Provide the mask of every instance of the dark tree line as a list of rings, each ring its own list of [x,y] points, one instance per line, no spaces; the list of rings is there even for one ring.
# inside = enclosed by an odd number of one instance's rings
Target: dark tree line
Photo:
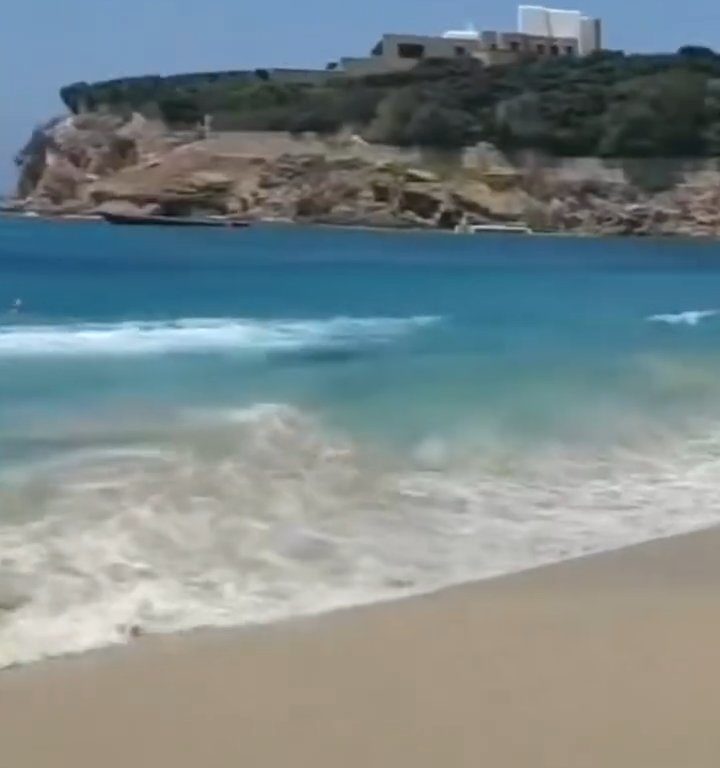
[[[617,52],[603,52],[585,58],[531,59],[508,66],[486,67],[474,60],[422,62],[411,71],[351,79],[335,77],[320,85],[286,83],[269,78],[265,71],[134,78],[90,85],[80,83],[63,89],[62,97],[73,112],[82,107],[159,113],[172,126],[191,125],[211,113],[216,129],[252,129],[331,133],[350,126],[371,141],[393,144],[453,148],[487,140],[506,150],[534,148],[556,155],[625,157],[702,156],[720,155],[720,56],[705,48],[686,47],[671,55],[627,55]]]

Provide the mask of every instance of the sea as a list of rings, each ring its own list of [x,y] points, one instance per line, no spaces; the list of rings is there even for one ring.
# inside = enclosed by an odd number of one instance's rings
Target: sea
[[[122,643],[136,635],[255,624],[417,594],[720,523],[720,245],[699,242],[380,232],[260,226],[246,230],[113,227],[102,223],[2,219],[0,223],[0,668]]]

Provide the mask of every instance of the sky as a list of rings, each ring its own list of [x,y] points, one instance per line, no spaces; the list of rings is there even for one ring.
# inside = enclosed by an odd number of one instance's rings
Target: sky
[[[356,3],[333,0],[95,0],[0,0],[0,192],[9,191],[15,179],[11,159],[37,124],[64,111],[57,92],[62,85],[81,80],[94,81],[123,76],[279,66],[322,66],[344,55],[365,55],[384,32],[431,34],[472,23],[479,29],[513,30],[516,26],[516,0],[360,0]],[[720,4],[715,0],[686,0],[674,6],[672,19],[663,0],[586,0],[562,3],[556,0],[547,4],[572,8],[603,18],[606,47],[631,51],[671,51],[690,43],[720,48]]]

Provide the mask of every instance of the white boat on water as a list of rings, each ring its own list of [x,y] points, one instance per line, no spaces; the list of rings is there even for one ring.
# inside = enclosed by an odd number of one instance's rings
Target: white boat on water
[[[474,224],[461,223],[455,229],[455,233],[461,234],[533,234],[533,230],[525,224]]]

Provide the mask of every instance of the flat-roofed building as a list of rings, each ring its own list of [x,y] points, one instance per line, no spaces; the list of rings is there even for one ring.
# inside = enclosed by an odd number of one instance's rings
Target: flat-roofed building
[[[586,17],[582,17],[581,22],[579,44],[580,55],[588,55],[594,52],[602,49],[602,21],[598,18]]]
[[[554,37],[525,34],[517,32],[504,32],[486,31],[481,33],[481,48],[479,56],[487,65],[511,63],[522,57],[542,57],[577,56],[579,51],[578,39],[571,37]]]
[[[369,57],[355,58],[343,58],[340,62],[341,68],[345,73],[358,76],[411,69],[420,61],[430,59],[452,59],[467,58],[477,55],[480,51],[480,37],[478,33],[465,32],[462,38],[457,32],[450,36],[431,36],[392,34],[385,34],[373,49]]]
[[[412,69],[420,61],[430,59],[443,59],[476,58],[488,65],[510,64],[523,58],[540,57],[584,56],[601,49],[601,20],[584,16],[577,10],[550,9],[542,6],[520,5],[518,11],[518,30],[514,32],[487,31],[479,32],[473,28],[447,31],[440,35],[385,34],[367,57],[347,57],[340,60],[338,71],[353,76],[360,76]]]
[[[549,8],[541,6],[521,5],[518,9],[518,31],[526,35],[559,38],[573,38],[577,40],[579,55],[587,55],[600,49],[602,44],[601,35],[601,23],[599,19],[584,16],[581,11]]]

